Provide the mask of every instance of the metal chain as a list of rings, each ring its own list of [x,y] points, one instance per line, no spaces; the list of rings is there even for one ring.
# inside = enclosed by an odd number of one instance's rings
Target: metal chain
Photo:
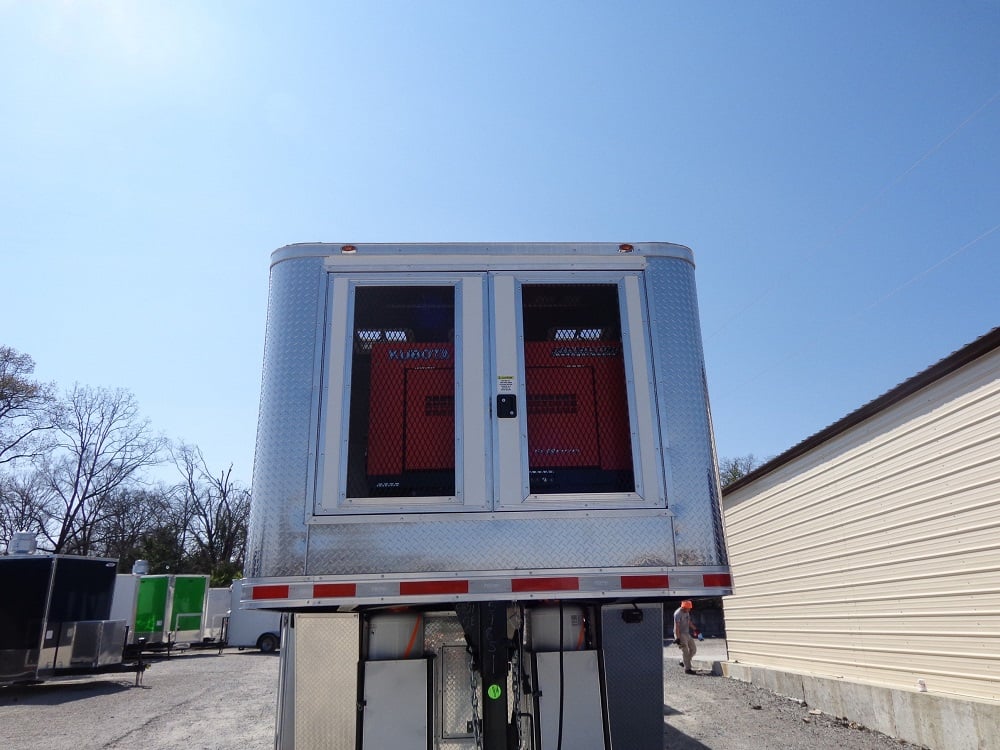
[[[514,712],[518,739],[517,750],[521,750],[524,746],[521,710],[521,674],[520,653],[519,644],[515,644],[511,656],[512,687],[513,686],[512,694],[514,702]]]
[[[478,681],[476,675],[473,658],[471,650],[467,649],[469,673],[470,677],[470,698],[472,710],[472,724],[476,750],[483,750],[481,731],[481,722],[479,714],[479,701],[478,697],[479,689]]]

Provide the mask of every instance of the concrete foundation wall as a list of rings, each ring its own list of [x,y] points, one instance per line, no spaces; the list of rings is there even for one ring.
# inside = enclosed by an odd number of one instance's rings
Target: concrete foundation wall
[[[783,696],[800,701],[827,714],[852,721],[894,738],[925,746],[933,750],[987,750],[1000,746],[1000,704],[960,699],[916,690],[905,690],[772,669],[734,662],[723,661],[720,670],[727,677],[756,685]]]

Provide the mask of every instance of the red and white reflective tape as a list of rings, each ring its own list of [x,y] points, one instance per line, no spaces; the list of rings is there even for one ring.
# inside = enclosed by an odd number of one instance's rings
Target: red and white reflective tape
[[[655,592],[662,595],[697,595],[704,590],[704,595],[731,593],[732,581],[730,573],[684,573],[674,574],[595,575],[589,576],[531,576],[498,578],[438,579],[366,580],[355,582],[312,581],[244,583],[244,602],[277,605],[284,603],[294,606],[326,605],[355,602],[400,600],[421,601],[436,599],[455,601],[464,598],[557,598],[569,596],[610,595],[645,592]]]

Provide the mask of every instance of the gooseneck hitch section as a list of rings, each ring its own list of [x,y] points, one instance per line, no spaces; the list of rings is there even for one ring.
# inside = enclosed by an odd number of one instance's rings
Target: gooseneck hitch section
[[[516,732],[513,737],[515,745],[509,744],[511,737],[509,722],[510,713],[507,690],[512,644],[507,634],[507,614],[509,603],[500,601],[462,603],[455,607],[472,655],[472,667],[479,674],[480,692],[478,703],[481,707],[481,740],[483,750],[510,750],[517,747]]]

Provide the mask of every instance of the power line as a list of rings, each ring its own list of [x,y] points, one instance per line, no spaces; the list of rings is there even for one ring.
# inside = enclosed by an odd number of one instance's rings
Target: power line
[[[1000,89],[962,121],[940,141],[924,153],[907,168],[888,183],[873,197],[832,230],[826,242],[817,246],[813,252],[803,257],[803,260],[812,259],[828,248],[846,229],[866,213],[888,193],[924,162],[944,146],[994,102],[1000,97]],[[756,305],[780,286],[781,282],[780,277],[734,313],[717,328],[710,333],[707,338],[714,338],[736,320],[742,317],[745,312]],[[970,243],[975,244],[978,239]],[[955,254],[962,251],[962,247]],[[951,256],[940,262],[948,260]],[[922,273],[929,272],[932,268]],[[992,229],[987,234],[992,233]]]
[[[811,344],[806,345],[785,355],[782,359],[772,362],[766,367],[742,383],[740,387],[748,385],[774,369],[778,366],[798,357],[820,342],[824,340],[826,335],[843,324],[859,318],[888,300],[901,291],[950,261],[963,252],[1000,230],[999,223],[958,248],[952,251],[930,266],[910,278],[873,302],[857,310],[853,313],[828,323],[823,330],[814,337]]]
[[[1000,230],[1000,224],[997,224],[974,239],[960,247],[926,269],[920,272],[855,314],[850,319],[858,317],[885,302],[896,294],[951,260],[961,253]]]

